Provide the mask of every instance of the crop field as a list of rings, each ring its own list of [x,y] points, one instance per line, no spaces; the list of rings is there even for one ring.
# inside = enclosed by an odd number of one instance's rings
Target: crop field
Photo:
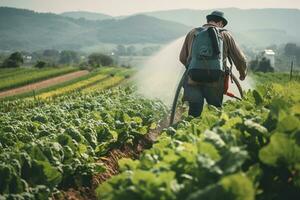
[[[187,117],[173,127],[168,128],[163,131],[151,149],[144,152],[137,161],[125,158],[119,161],[119,167],[122,172],[97,188],[97,195],[99,199],[187,199],[191,200],[204,199],[300,199],[300,173],[300,152],[299,140],[300,128],[300,82],[287,82],[283,84],[271,83],[263,86],[259,85],[256,90],[248,92],[244,100],[240,102],[227,101],[222,110],[207,106],[201,118],[197,119]],[[285,74],[278,77],[269,74],[267,75],[257,75],[257,81],[262,82],[267,79],[272,81],[272,77],[279,80],[286,79]]]
[[[122,82],[132,71],[115,71],[112,77],[110,69],[86,79],[66,86],[78,85],[79,90],[68,90],[67,95],[61,94],[54,98],[20,99],[0,102],[0,199],[46,199],[50,197],[61,200],[71,189],[84,199],[123,200],[156,200],[160,199],[169,200],[223,199],[262,200],[300,199],[300,80],[289,81],[287,74],[253,74],[256,83],[255,89],[248,91],[242,101],[226,101],[222,109],[206,105],[200,119],[187,116],[184,105],[181,119],[171,127],[165,125],[169,110],[160,100],[149,100],[136,93],[135,87],[117,87],[107,89]],[[153,131],[158,133],[154,142],[138,155],[121,158],[113,157],[117,164],[117,170],[105,164],[115,149],[121,149],[125,146],[134,149],[141,138],[145,138]],[[111,171],[115,172],[104,179],[96,181],[98,177]]]
[[[132,143],[139,137],[145,134],[159,122],[166,112],[166,109],[161,102],[153,102],[134,95],[132,89],[128,88],[125,90],[117,89],[85,95],[77,93],[57,98],[49,103],[45,103],[39,102],[40,106],[28,104],[10,111],[3,112],[1,109],[1,117],[0,124],[1,130],[0,135],[1,151],[0,178],[1,182],[0,189],[1,194],[13,193],[31,199],[47,199],[50,194],[57,188],[84,186],[90,185],[92,175],[106,170],[97,161],[100,156],[104,156],[111,149],[125,143]],[[2,105],[1,108],[7,108],[11,106]]]
[[[62,87],[58,86],[51,90],[47,92],[42,92],[36,91],[42,94],[40,94],[35,97],[40,98],[48,98],[57,96],[65,94],[76,91],[89,90],[101,89],[106,89],[113,86],[117,85],[121,80],[125,79],[126,75],[123,74],[126,74],[131,75],[134,71],[130,69],[110,68],[105,68],[95,72],[87,77],[85,77],[81,79],[80,80],[67,85],[62,83]],[[115,81],[116,78],[119,81]]]
[[[32,83],[33,83],[50,78],[80,70],[78,68],[70,67],[62,67],[60,68],[53,68],[39,69],[27,68],[29,69],[21,68],[16,70],[4,69],[0,69],[0,91],[6,90],[26,85]]]
[[[15,76],[19,74],[23,74],[33,72],[31,71],[35,71],[35,69],[30,68],[26,68],[22,67],[24,68],[10,68],[12,69],[8,68],[0,69],[0,79],[7,78],[5,77],[11,76]]]
[[[134,69],[119,68],[113,67],[105,67],[98,70],[94,70],[88,74],[60,83],[50,85],[44,88],[31,90],[10,96],[0,98],[1,101],[13,100],[25,98],[40,98],[45,99],[67,94],[71,93],[75,91],[83,91],[88,92],[90,87],[94,92],[94,90],[105,89],[115,86],[126,80],[134,74],[136,70]],[[27,76],[26,74],[23,76]]]

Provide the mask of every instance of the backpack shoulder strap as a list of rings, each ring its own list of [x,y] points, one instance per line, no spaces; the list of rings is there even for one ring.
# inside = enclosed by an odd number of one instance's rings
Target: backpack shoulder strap
[[[225,31],[229,31],[227,29],[223,28],[216,28],[218,29],[220,33]]]
[[[200,32],[205,30],[207,28],[203,27],[197,27],[199,28],[195,28],[195,36],[197,36]]]

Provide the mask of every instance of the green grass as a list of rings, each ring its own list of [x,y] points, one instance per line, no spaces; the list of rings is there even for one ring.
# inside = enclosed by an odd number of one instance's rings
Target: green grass
[[[4,69],[4,71],[0,71],[2,75],[1,74],[0,81],[0,91],[2,91],[15,88],[29,84],[33,83],[50,78],[66,74],[72,72],[79,70],[77,69],[79,68],[71,67],[63,67],[59,68],[55,68],[35,69],[23,69],[23,68],[12,70]]]
[[[273,73],[264,73],[260,72],[258,73],[252,73],[251,76],[252,77],[254,78],[257,84],[262,84],[275,83],[284,84],[290,81],[290,74],[288,73],[279,72]],[[298,73],[294,73],[292,79],[294,81],[300,82],[300,77]]]
[[[15,76],[19,74],[26,73],[28,73],[33,71],[36,69],[30,68],[2,68],[4,69],[0,69],[0,80],[5,79],[10,76]]]

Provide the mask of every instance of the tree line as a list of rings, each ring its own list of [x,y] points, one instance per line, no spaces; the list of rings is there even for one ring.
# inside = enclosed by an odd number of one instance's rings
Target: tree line
[[[38,68],[52,67],[56,66],[65,65],[77,65],[85,67],[94,67],[109,66],[114,64],[114,59],[110,56],[100,53],[93,53],[89,55],[84,54],[77,52],[68,50],[60,51],[49,49],[50,50],[45,50],[37,52],[30,53],[26,52],[15,52],[7,56],[1,56],[3,61],[0,65],[1,68],[16,68],[21,66],[24,64],[32,65]]]
[[[266,49],[270,49],[274,51],[275,53],[274,57],[275,59],[275,66],[272,66],[270,60],[263,55],[263,53],[257,54],[254,59],[253,59],[249,62],[249,66],[252,71],[259,72],[271,72],[275,71],[275,69],[278,71],[288,71],[290,70],[290,66],[292,61],[294,62],[296,68],[300,67],[300,46],[295,43],[286,43],[288,44],[276,45],[272,45],[266,48]]]

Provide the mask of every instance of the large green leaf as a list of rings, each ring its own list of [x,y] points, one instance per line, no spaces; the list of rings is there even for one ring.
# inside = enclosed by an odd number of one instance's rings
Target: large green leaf
[[[271,140],[269,144],[265,147],[260,150],[259,155],[260,160],[264,163],[273,166],[277,166],[281,164],[288,165],[293,165],[300,162],[300,147],[296,142],[295,140],[291,138],[287,135],[280,133],[275,133],[271,138]]]
[[[254,190],[252,182],[243,174],[235,174],[223,178],[221,179],[220,184],[222,187],[226,195],[225,196],[231,197],[228,199],[239,200],[254,200],[255,198],[255,190]]]
[[[241,174],[234,174],[236,175],[225,176],[227,177],[222,178],[218,184],[211,185],[206,187],[205,189],[199,190],[192,194],[186,199],[188,200],[215,200],[219,199],[234,200],[254,200],[255,198],[255,191],[251,182],[245,175]]]

